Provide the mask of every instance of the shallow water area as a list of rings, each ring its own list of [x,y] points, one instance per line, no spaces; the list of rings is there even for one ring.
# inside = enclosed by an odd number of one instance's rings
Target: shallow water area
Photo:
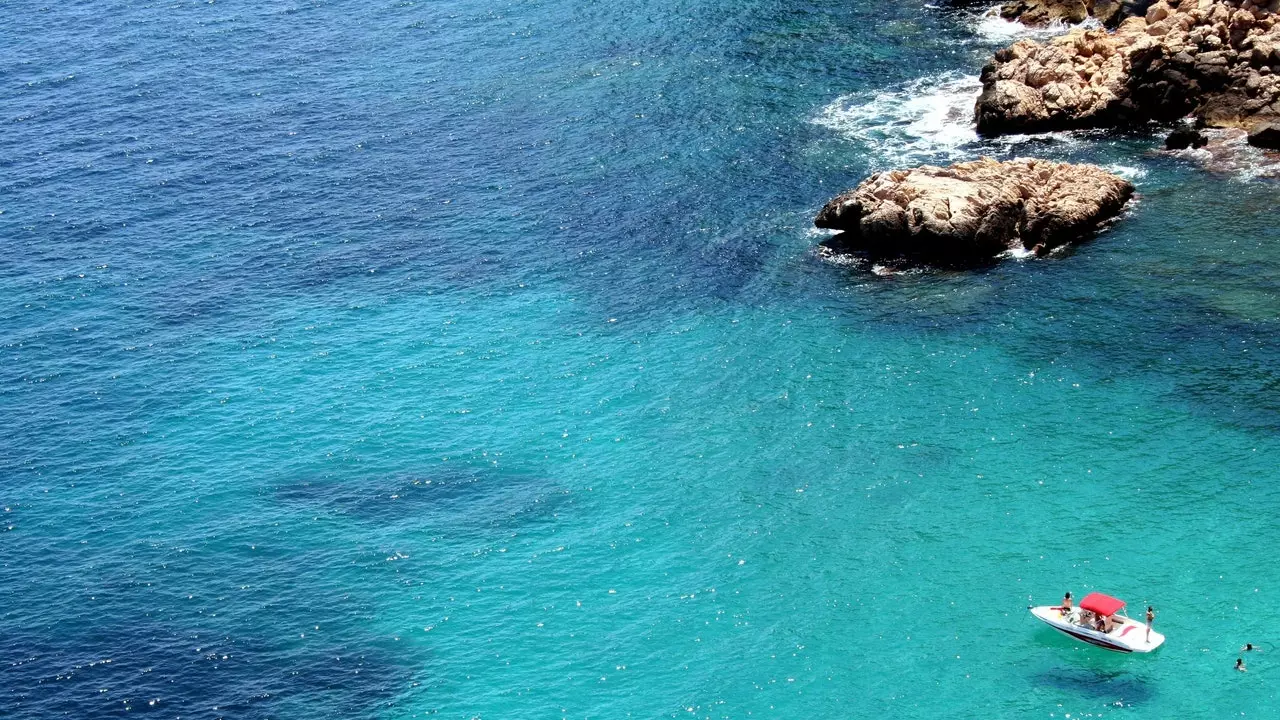
[[[715,3],[442,2],[12,6],[0,33],[0,89],[9,131],[0,135],[0,352],[0,715],[7,717],[538,717],[1177,717],[1264,716],[1277,702],[1265,625],[1280,587],[1265,549],[1276,544],[1280,291],[1273,180],[1207,172],[1190,158],[1161,152],[1162,128],[980,141],[966,127],[963,107],[993,42],[967,15],[917,2]],[[954,162],[983,154],[1097,162],[1133,179],[1140,198],[1113,227],[1068,252],[965,272],[873,273],[820,260],[811,218],[826,200],[873,172],[909,162]],[[1061,638],[1025,609],[1095,589],[1156,609],[1167,644],[1149,658],[1115,656]],[[1245,675],[1231,670],[1239,646],[1263,643]]]

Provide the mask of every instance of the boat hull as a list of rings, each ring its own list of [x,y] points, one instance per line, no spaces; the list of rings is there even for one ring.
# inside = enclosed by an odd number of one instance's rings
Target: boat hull
[[[1148,634],[1145,624],[1117,615],[1114,619],[1116,623],[1109,634],[1080,624],[1078,608],[1069,613],[1063,613],[1059,607],[1049,606],[1039,606],[1030,609],[1033,616],[1056,630],[1075,639],[1110,651],[1124,653],[1145,653],[1153,651],[1163,643],[1165,636],[1153,630]]]

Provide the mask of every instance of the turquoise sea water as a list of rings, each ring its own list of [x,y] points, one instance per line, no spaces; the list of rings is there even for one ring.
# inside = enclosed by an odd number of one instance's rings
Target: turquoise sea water
[[[0,358],[0,715],[18,718],[125,716],[228,718],[1260,717],[1275,712],[1280,643],[1276,633],[1280,425],[1280,245],[1274,183],[1206,172],[1188,158],[1158,155],[1159,129],[977,142],[966,121],[979,66],[1008,37],[962,13],[918,2],[823,1],[219,2],[0,4]],[[1116,226],[1068,255],[977,272],[880,276],[817,259],[811,219],[823,202],[878,168],[979,156],[1034,155],[1100,163],[1134,179],[1141,197]],[[1157,608],[1167,644],[1151,657],[1117,656],[1074,643],[1035,623],[1024,608],[1056,600],[1096,589]],[[1263,644],[1244,675],[1230,669],[1245,641]]]

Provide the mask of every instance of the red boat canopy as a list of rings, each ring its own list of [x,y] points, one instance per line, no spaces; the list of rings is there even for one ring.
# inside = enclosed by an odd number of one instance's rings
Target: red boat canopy
[[[1095,592],[1091,592],[1080,602],[1079,607],[1103,616],[1111,616],[1125,606],[1125,602],[1116,598]]]

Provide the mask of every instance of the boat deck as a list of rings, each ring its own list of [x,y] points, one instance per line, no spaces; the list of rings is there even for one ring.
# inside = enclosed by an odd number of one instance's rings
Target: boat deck
[[[1103,648],[1120,652],[1149,652],[1160,646],[1165,639],[1163,635],[1153,630],[1148,635],[1145,623],[1119,615],[1112,616],[1112,626],[1109,632],[1098,631],[1091,625],[1081,624],[1082,612],[1078,607],[1065,615],[1058,606],[1042,606],[1031,609],[1032,614],[1055,629],[1074,638]]]

